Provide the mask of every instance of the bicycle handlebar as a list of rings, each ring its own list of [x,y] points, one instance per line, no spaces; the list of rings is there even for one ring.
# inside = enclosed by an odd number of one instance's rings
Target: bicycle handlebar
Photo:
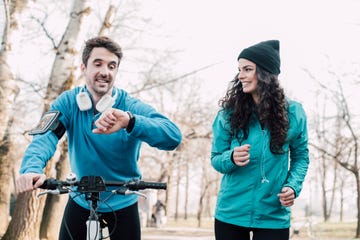
[[[106,181],[100,176],[84,176],[78,181],[63,181],[52,178],[49,178],[44,181],[44,183],[38,188],[50,190],[54,190],[54,193],[60,194],[63,193],[68,193],[69,191],[66,187],[76,186],[78,187],[76,191],[82,193],[106,192],[106,187],[120,187],[121,190],[116,190],[116,193],[123,194],[128,190],[133,191],[137,191],[147,189],[167,189],[167,183],[156,182],[152,182],[142,181],[137,179],[123,182],[121,181]]]
[[[98,206],[98,202],[106,203],[106,200],[114,194],[119,194],[124,195],[135,194],[146,199],[148,197],[138,190],[151,189],[167,189],[167,183],[142,181],[138,179],[127,181],[111,181],[105,182],[101,176],[84,176],[78,182],[76,179],[76,175],[70,174],[66,177],[66,181],[59,180],[52,178],[47,178],[39,188],[46,189],[37,195],[38,197],[43,195],[52,194],[63,194],[71,192],[82,194],[84,194],[86,200],[91,202],[90,207],[90,215],[86,223],[87,229],[87,239],[106,239],[102,237],[102,230],[99,228],[103,228],[99,222],[99,217],[97,213]],[[112,192],[104,199],[100,198],[100,192]],[[107,187],[112,187],[111,189],[107,189]],[[113,233],[111,232],[109,236]]]
[[[72,186],[66,181],[57,180],[53,178],[49,178],[44,181],[44,182],[39,188],[43,189],[54,190],[58,188],[59,187]]]
[[[167,186],[167,184],[166,183],[156,182],[151,182],[135,180],[136,181],[121,182],[114,182],[110,181],[106,182],[106,186],[122,186],[126,187],[131,190],[138,191],[136,190],[153,189],[161,189],[166,190]]]

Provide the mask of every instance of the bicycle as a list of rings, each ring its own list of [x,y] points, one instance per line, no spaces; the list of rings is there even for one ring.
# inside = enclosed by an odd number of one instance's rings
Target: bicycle
[[[111,233],[105,237],[103,235],[103,231],[107,225],[99,220],[99,214],[97,211],[98,202],[100,201],[100,192],[111,192],[110,198],[114,194],[120,194],[125,195],[134,194],[146,198],[146,195],[138,191],[148,189],[161,189],[165,190],[167,187],[167,183],[142,181],[138,179],[123,182],[119,181],[106,181],[100,176],[84,176],[78,182],[75,174],[68,174],[65,181],[50,178],[46,179],[40,187],[42,189],[48,189],[36,195],[39,197],[48,194],[64,194],[72,192],[79,193],[79,195],[84,194],[86,200],[90,201],[90,212],[89,217],[86,223],[87,229],[86,240],[101,240],[110,237]],[[112,190],[107,190],[107,187],[119,187]]]

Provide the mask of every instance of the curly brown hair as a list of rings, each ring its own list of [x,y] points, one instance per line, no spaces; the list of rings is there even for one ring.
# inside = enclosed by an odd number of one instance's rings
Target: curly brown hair
[[[285,143],[289,126],[288,114],[287,113],[288,104],[286,100],[283,88],[279,85],[278,76],[270,73],[258,66],[256,66],[256,75],[258,80],[257,87],[257,92],[259,96],[259,104],[255,104],[251,94],[244,93],[242,90],[242,84],[238,78],[238,73],[230,83],[231,84],[224,97],[220,99],[219,104],[225,111],[229,112],[229,121],[233,136],[237,137],[242,130],[243,134],[243,140],[247,139],[249,132],[249,126],[251,122],[255,120],[254,117],[257,117],[262,126],[268,128],[270,132],[270,149],[272,153],[277,154],[283,153],[282,147]]]

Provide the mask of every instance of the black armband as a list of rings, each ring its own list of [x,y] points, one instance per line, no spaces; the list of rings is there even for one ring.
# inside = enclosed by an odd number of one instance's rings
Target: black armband
[[[34,135],[43,134],[50,130],[54,132],[59,140],[62,137],[66,130],[63,124],[59,121],[60,111],[49,111],[45,113],[44,113],[38,125],[33,129],[29,132],[29,135]]]
[[[131,112],[128,111],[126,112],[129,116],[129,122],[127,128],[126,126],[126,130],[129,134],[133,129],[135,124],[135,118],[133,114]]]

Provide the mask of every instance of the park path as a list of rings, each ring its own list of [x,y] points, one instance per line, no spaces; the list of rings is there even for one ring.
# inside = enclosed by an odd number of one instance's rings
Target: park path
[[[206,228],[186,227],[168,227],[164,226],[159,228],[142,228],[142,240],[215,240],[214,236],[213,229]],[[302,232],[301,234],[293,236],[289,239],[294,240],[350,240],[348,239],[355,240],[360,240],[356,238],[350,238],[330,236],[324,237],[310,237],[306,236],[306,232]]]
[[[196,228],[186,227],[163,227],[159,228],[143,228],[142,231],[142,240],[190,240],[188,239],[197,240],[214,240],[214,238],[213,229]]]

